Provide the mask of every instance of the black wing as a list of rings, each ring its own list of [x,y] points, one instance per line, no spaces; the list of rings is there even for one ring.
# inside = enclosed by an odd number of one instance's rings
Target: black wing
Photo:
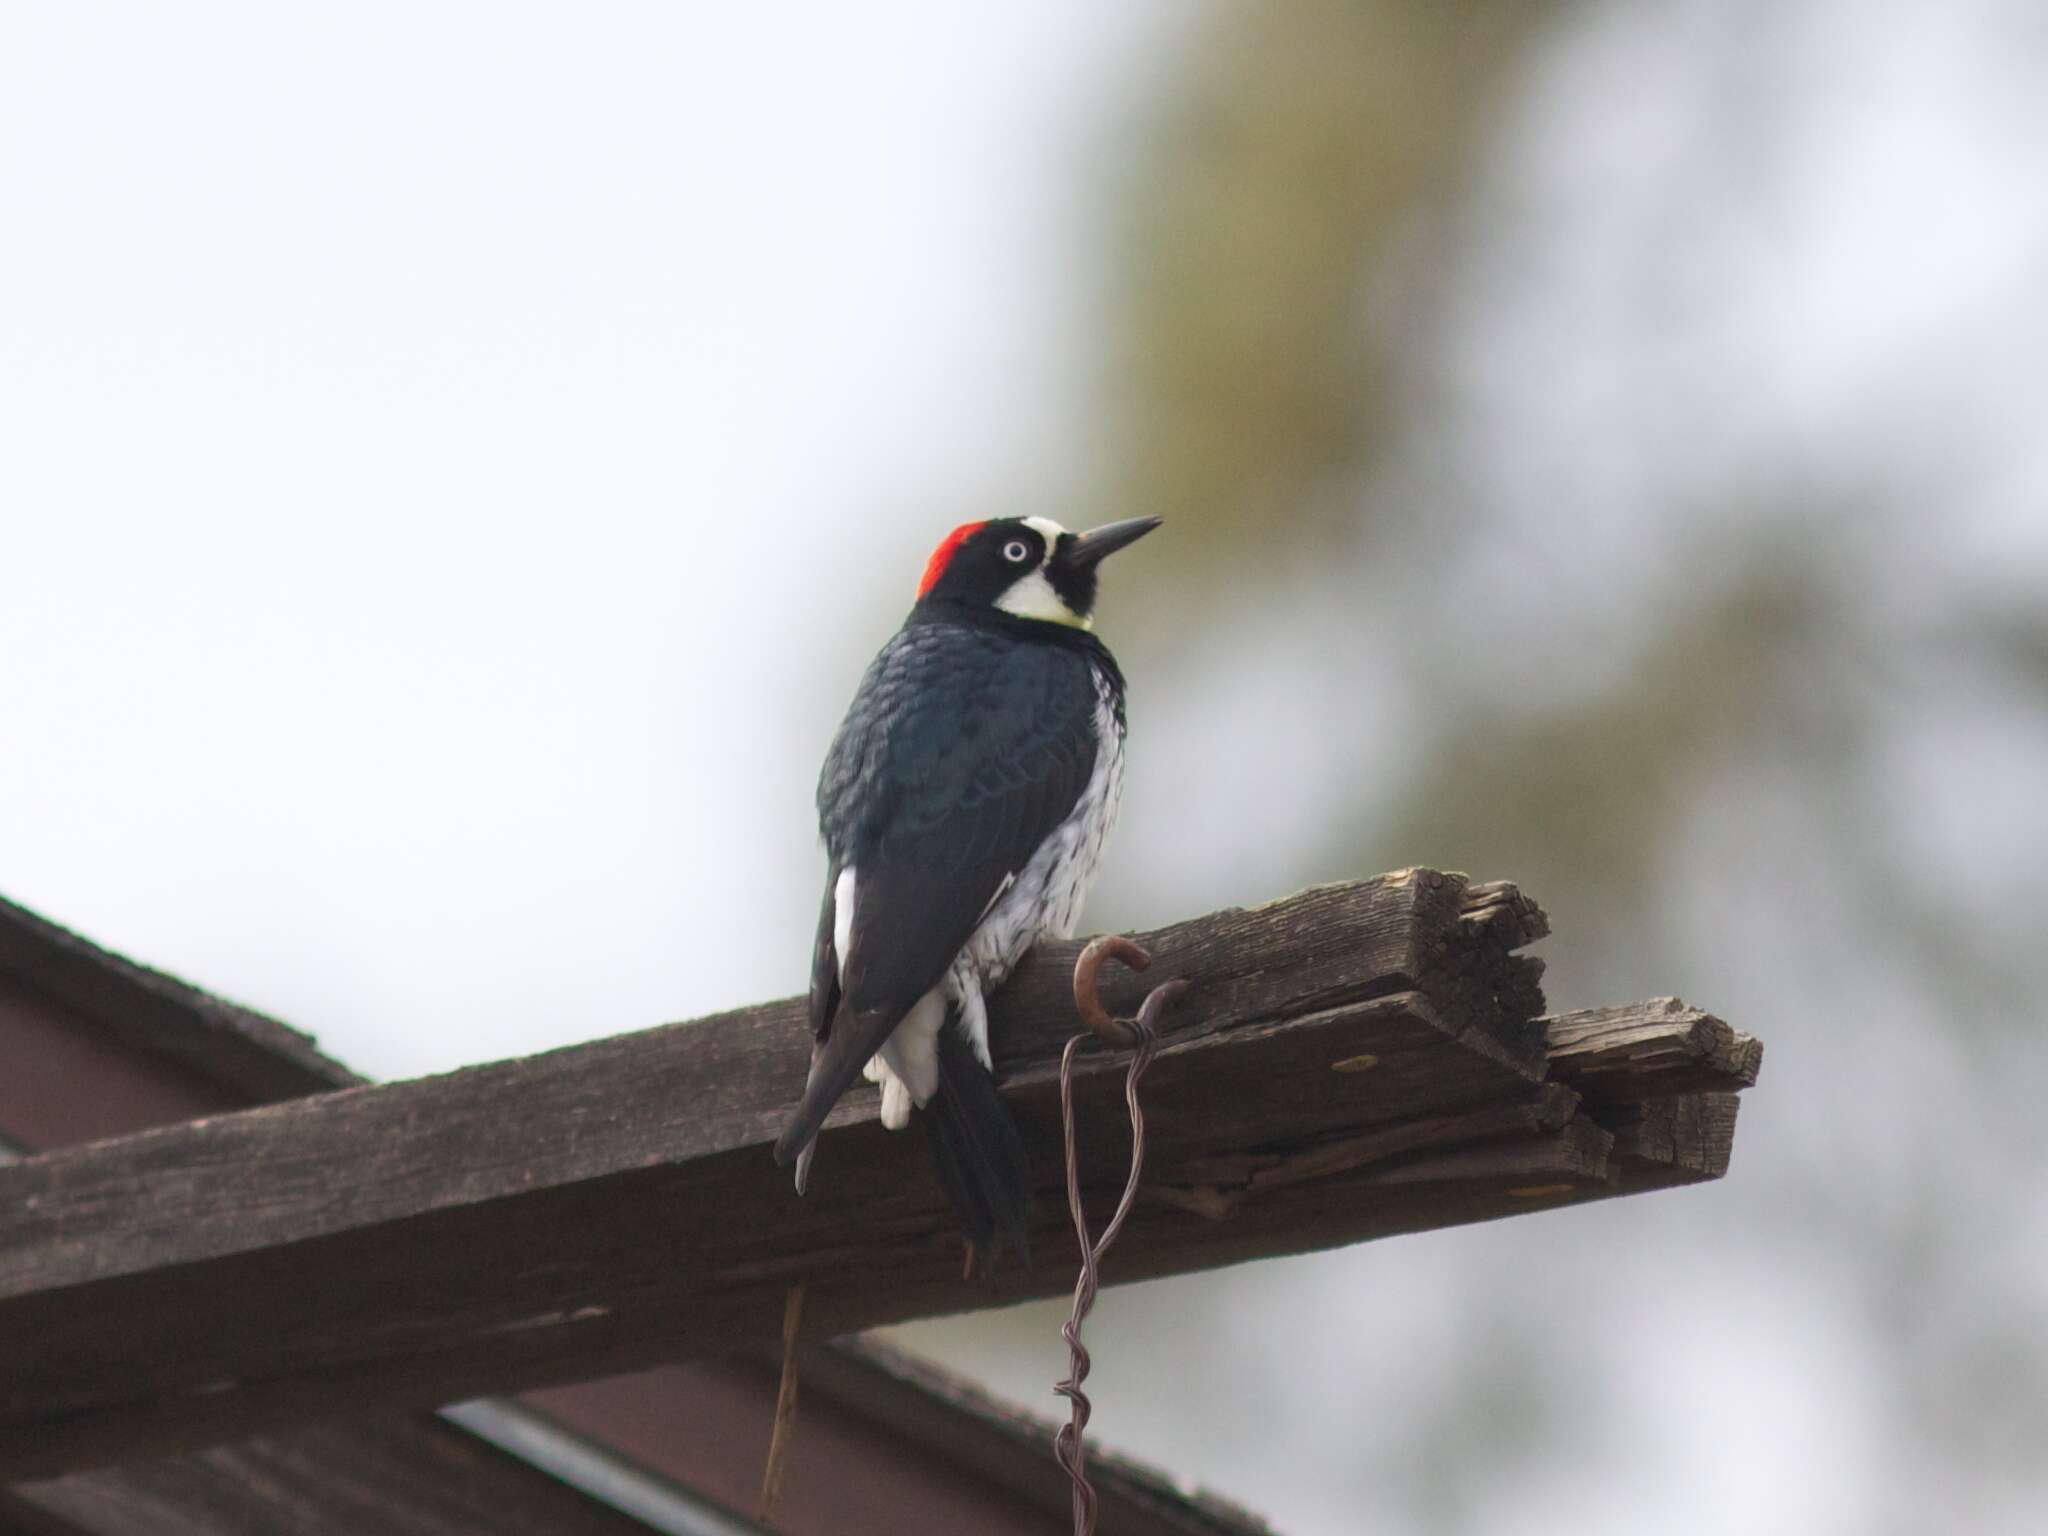
[[[813,1066],[802,1103],[776,1148],[785,1163],[808,1145],[826,1114],[913,1004],[939,981],[999,891],[1074,808],[1096,763],[1098,696],[1088,649],[1027,643],[979,627],[926,621],[901,630],[871,665],[823,767],[817,798],[831,866],[812,981]],[[855,909],[844,966],[823,956],[833,946],[834,880],[849,865],[855,870]]]
[[[839,868],[836,863],[829,869],[814,945],[809,995],[809,1019],[813,1037],[821,1037],[827,1033],[841,997],[835,941],[835,887]]]

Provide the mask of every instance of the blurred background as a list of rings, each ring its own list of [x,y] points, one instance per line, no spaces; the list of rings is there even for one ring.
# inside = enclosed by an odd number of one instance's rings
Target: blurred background
[[[1724,1184],[1108,1293],[1090,1325],[1100,1437],[1261,1510],[1287,1533],[2037,1531],[2048,1490],[2048,1069],[2037,989],[2048,860],[2048,13],[2026,0],[1259,1],[1207,4],[352,7],[8,5],[0,30],[0,890],[91,936],[302,1026],[361,1071],[406,1076],[799,990],[822,868],[809,799],[817,761],[865,659],[899,619],[929,546],[967,516],[1166,514],[1170,526],[1112,571],[1101,627],[1134,683],[1126,813],[1088,926],[1134,927],[1415,862],[1517,880],[1551,910],[1549,997],[1562,1008],[1677,991],[1769,1043]],[[901,1337],[1044,1413],[1064,1363],[1050,1306],[903,1329]]]

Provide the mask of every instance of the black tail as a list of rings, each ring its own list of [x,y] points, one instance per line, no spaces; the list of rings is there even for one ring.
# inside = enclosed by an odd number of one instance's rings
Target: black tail
[[[1030,1263],[1027,1215],[1031,1179],[1023,1143],[1011,1115],[996,1091],[994,1079],[949,1017],[938,1039],[939,1086],[923,1114],[939,1179],[957,1211],[965,1235],[985,1274],[992,1263],[997,1234],[1009,1238],[1028,1270]]]

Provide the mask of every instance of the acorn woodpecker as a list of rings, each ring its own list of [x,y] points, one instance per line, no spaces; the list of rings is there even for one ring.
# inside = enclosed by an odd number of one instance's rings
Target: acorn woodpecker
[[[929,558],[908,619],[869,665],[821,768],[816,801],[829,862],[811,969],[809,1020],[814,1040],[805,1093],[774,1150],[803,1193],[821,1122],[858,1075],[881,1084],[883,1124],[901,1130],[914,1103],[924,1114],[940,1179],[959,1214],[973,1264],[1003,1232],[1025,1256],[1029,1178],[1020,1136],[994,1088],[986,999],[1039,937],[1071,935],[1119,805],[1125,734],[1124,679],[1091,627],[1101,560],[1160,525],[1160,518],[1128,519],[1080,535],[1034,516],[968,523],[952,531]]]

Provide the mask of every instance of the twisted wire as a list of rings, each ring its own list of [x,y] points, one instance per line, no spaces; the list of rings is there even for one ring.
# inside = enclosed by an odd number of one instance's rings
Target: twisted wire
[[[1081,1339],[1081,1327],[1098,1294],[1100,1261],[1117,1236],[1133,1206],[1141,1178],[1146,1146],[1144,1118],[1138,1094],[1138,1082],[1156,1054],[1158,1015],[1188,984],[1178,979],[1161,984],[1147,995],[1135,1020],[1113,1020],[1100,1003],[1095,981],[1103,959],[1116,958],[1138,971],[1150,963],[1150,954],[1129,940],[1113,937],[1093,940],[1076,963],[1075,1001],[1089,1032],[1070,1037],[1062,1053],[1059,1078],[1068,1204],[1082,1259],[1069,1316],[1061,1330],[1070,1352],[1070,1374],[1053,1389],[1070,1401],[1070,1419],[1055,1435],[1054,1455],[1073,1483],[1072,1504],[1074,1536],[1094,1536],[1098,1497],[1086,1475],[1085,1429],[1093,1409],[1082,1387],[1092,1364]],[[1076,1050],[1091,1034],[1111,1046],[1134,1046],[1125,1082],[1125,1098],[1133,1137],[1130,1169],[1120,1200],[1099,1239],[1091,1239],[1081,1198],[1072,1081]]]

